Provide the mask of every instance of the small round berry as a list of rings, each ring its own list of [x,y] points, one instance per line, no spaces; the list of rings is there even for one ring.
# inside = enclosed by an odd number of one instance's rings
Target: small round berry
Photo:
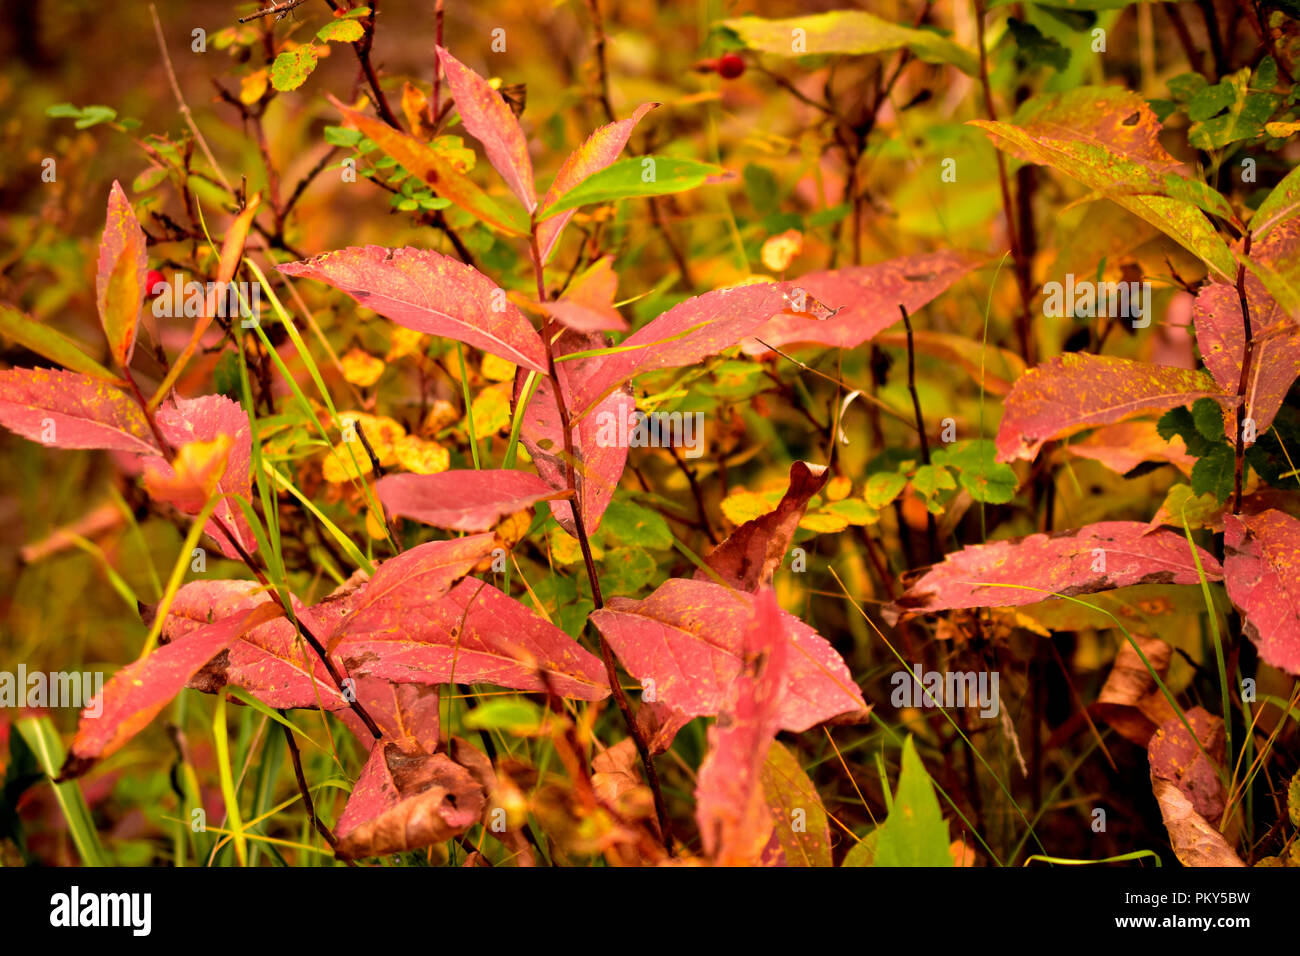
[[[740,55],[733,53],[726,53],[718,61],[717,71],[720,76],[726,79],[736,79],[745,72],[745,63]]]
[[[160,294],[161,290],[156,289],[161,284],[165,286],[166,282],[165,276],[159,271],[155,269],[150,269],[147,274],[145,286],[148,295],[155,295]]]

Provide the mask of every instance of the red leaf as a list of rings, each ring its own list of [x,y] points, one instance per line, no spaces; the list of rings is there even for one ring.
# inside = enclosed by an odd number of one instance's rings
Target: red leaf
[[[743,666],[738,670],[726,707],[709,733],[709,751],[699,771],[696,792],[696,814],[704,850],[718,866],[750,865],[760,857],[773,832],[773,821],[766,802],[761,779],[762,768],[777,732],[781,729],[783,697],[791,690],[790,660],[796,653],[789,643],[785,618],[772,591],[764,591],[754,599],[752,616],[742,634]]]
[[[1269,664],[1294,675],[1300,675],[1300,521],[1282,512],[1270,509],[1254,515],[1225,515],[1225,579],[1229,597],[1245,616],[1244,629],[1258,647],[1261,658]]]
[[[0,369],[0,423],[25,438],[55,447],[104,449],[135,453],[158,454],[146,417],[135,400],[100,379],[72,372],[48,369]]]
[[[283,274],[317,279],[343,291],[363,305],[407,328],[460,341],[521,366],[542,372],[547,370],[546,348],[526,317],[505,298],[505,293],[491,279],[466,264],[431,251],[408,248],[392,250],[377,246],[351,247],[277,267]]]
[[[646,103],[637,108],[630,118],[605,125],[596,130],[581,147],[568,156],[541,203],[542,211],[593,174],[609,166],[617,159],[635,127],[647,112],[660,104]],[[547,262],[565,226],[577,210],[571,209],[544,221],[538,226],[538,237],[542,263]]]
[[[405,588],[402,598],[386,601],[384,615],[355,613],[342,624],[337,652],[352,673],[403,683],[488,683],[530,691],[545,691],[585,700],[600,700],[609,694],[603,663],[559,629],[492,586],[470,577],[437,601],[426,599],[421,588]]]
[[[1224,812],[1227,795],[1218,770],[1223,764],[1226,748],[1224,722],[1198,706],[1186,710],[1185,717],[1199,740],[1199,747],[1177,714],[1171,715],[1156,731],[1148,743],[1148,753],[1152,778],[1159,778],[1174,783],[1190,801],[1197,813],[1211,822],[1217,822]]]
[[[439,691],[437,687],[415,684],[395,684],[386,680],[364,677],[356,680],[355,689],[356,699],[377,724],[386,741],[395,741],[405,750],[433,753],[439,746]],[[369,730],[348,706],[337,713],[367,750],[371,750],[376,742]]]
[[[797,461],[791,464],[789,486],[786,493],[773,511],[744,523],[706,557],[705,563],[731,586],[741,590],[753,592],[770,583],[774,572],[781,564],[810,499],[821,490],[829,476],[825,467]],[[711,580],[712,576],[700,568],[693,577],[698,580]]]
[[[981,258],[962,252],[945,251],[901,258],[866,266],[857,266],[808,274],[788,284],[807,293],[806,314],[783,314],[771,319],[753,332],[754,341],[747,342],[744,349],[751,354],[762,354],[770,346],[780,348],[797,342],[852,349],[901,320],[900,303],[913,313],[946,291],[949,286],[982,262]],[[828,318],[821,307],[838,311]]]
[[[385,476],[376,485],[376,492],[390,514],[410,518],[436,527],[465,531],[484,531],[496,524],[502,517],[525,509],[555,493],[553,488],[539,477],[522,471],[485,469],[448,471],[430,475],[402,474]]]
[[[207,663],[191,677],[187,686],[206,693],[218,693],[228,685],[242,688],[268,706],[282,709],[323,707],[327,711],[344,711],[348,706],[314,651],[299,637],[293,624],[283,617],[252,628]],[[264,590],[254,581],[194,581],[182,587],[176,594],[161,632],[161,641],[179,641],[211,621],[242,613],[259,604]],[[294,615],[323,640],[351,606],[351,593],[333,596],[310,608],[294,600]]]
[[[498,545],[492,534],[478,534],[455,539],[422,544],[382,563],[371,580],[354,596],[348,612],[337,624],[330,639],[329,649],[333,650],[341,640],[359,635],[410,635],[410,627],[405,615],[420,613],[435,605],[459,579],[466,575]]]
[[[613,257],[606,256],[575,278],[558,301],[543,303],[541,308],[551,317],[566,327],[577,332],[624,331],[628,326],[613,304],[617,287],[617,277],[612,268]]]
[[[141,304],[147,292],[146,285],[148,266],[146,239],[128,199],[118,182],[114,180],[107,207],[106,223],[100,243],[96,279],[97,305],[102,325],[115,359],[124,368],[129,365],[134,347]]]
[[[348,860],[414,850],[453,838],[478,822],[486,800],[482,787],[468,771],[443,754],[430,754],[389,740],[373,748],[338,823],[339,855]]]
[[[1196,584],[1200,580],[1184,534],[1167,529],[1151,531],[1146,523],[1122,521],[1099,522],[1078,529],[971,546],[947,555],[942,563],[930,568],[886,610],[886,618],[894,620],[905,613],[928,613],[947,609],[1027,605],[1060,595],[1073,596],[1146,583]],[[1222,569],[1210,553],[1197,549],[1207,580],[1222,580]]]
[[[1235,394],[1225,395],[1204,372],[1149,364],[1120,358],[1068,352],[1030,370],[1017,381],[1005,402],[1003,417],[996,440],[998,462],[1008,462],[1020,457],[1032,461],[1045,441],[1066,436],[1090,426],[1108,424],[1152,412],[1163,412],[1208,396],[1228,405],[1236,402]]]
[[[608,431],[620,422],[631,422],[636,407],[630,386],[622,386],[601,399],[589,413],[579,419],[572,410],[573,394],[590,375],[599,357],[556,363],[557,375],[570,406],[571,438],[574,458],[575,482],[587,534],[594,534],[623,474],[629,450],[624,442],[603,440],[602,431]],[[567,459],[561,419],[551,379],[541,378],[524,413],[520,435],[541,478],[555,491],[567,490]],[[598,333],[582,334],[565,330],[554,343],[557,356],[606,346],[605,337]],[[571,535],[575,534],[572,506],[568,500],[551,500],[550,508],[558,523]],[[514,397],[516,405],[521,398],[526,377],[521,371],[515,376]]]
[[[227,457],[224,471],[216,486],[223,495],[251,499],[251,430],[247,415],[240,405],[220,395],[210,395],[194,399],[180,399],[172,406],[160,408],[156,414],[156,424],[167,442],[177,448],[192,442],[210,442],[223,434],[233,440]],[[228,558],[238,559],[240,554],[220,528],[219,521],[232,531],[241,546],[250,553],[256,550],[256,539],[241,510],[234,502],[224,498],[216,506],[205,530]],[[146,460],[145,465],[154,475],[169,478],[175,474],[171,465],[160,457]],[[173,501],[185,513],[195,514],[202,510],[202,502]]]
[[[651,679],[656,700],[691,716],[718,714],[726,705],[743,662],[743,637],[754,612],[756,597],[709,582],[686,579],[669,579],[644,601],[616,597],[590,617],[631,674],[643,683]],[[866,711],[866,705],[844,662],[827,641],[793,615],[781,611],[781,619],[792,645],[789,663],[789,684],[780,711],[781,728],[798,733],[840,714]]]
[[[96,761],[114,753],[152,720],[155,715],[184,688],[193,675],[246,631],[283,613],[278,604],[270,599],[259,603],[250,610],[215,621],[174,642],[158,648],[146,657],[119,670],[83,711],[81,722],[61,772],[63,780],[82,774]]]
[[[537,208],[532,166],[525,137],[513,112],[499,93],[491,88],[487,81],[454,58],[446,49],[438,46],[437,51],[463,124],[466,130],[482,144],[489,160],[530,214]]]
[[[751,334],[772,316],[791,306],[791,284],[764,282],[709,292],[687,300],[663,313],[627,338],[619,346],[623,351],[592,359],[590,371],[576,382],[573,412],[584,411],[636,375],[653,370],[691,365],[733,346]]]
[[[1247,302],[1250,311],[1253,345],[1250,374],[1246,392],[1246,416],[1255,418],[1256,432],[1261,435],[1270,427],[1292,384],[1300,374],[1300,329],[1293,324],[1285,311],[1252,275],[1246,280]],[[1212,282],[1202,287],[1197,296],[1194,310],[1197,344],[1206,367],[1224,392],[1236,393],[1240,383],[1242,359],[1245,347],[1244,326],[1239,296],[1235,286],[1222,282]],[[1227,415],[1224,420],[1228,441],[1236,441],[1236,415]]]

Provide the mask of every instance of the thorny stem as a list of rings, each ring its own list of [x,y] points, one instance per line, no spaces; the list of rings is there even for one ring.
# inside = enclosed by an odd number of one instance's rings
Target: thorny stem
[[[1247,417],[1246,396],[1251,371],[1253,351],[1252,327],[1246,288],[1246,269],[1244,263],[1238,263],[1236,286],[1242,315],[1244,338],[1242,362],[1237,394],[1236,427],[1233,514],[1239,513],[1241,506],[1245,448],[1244,435],[1244,424]],[[1248,230],[1243,239],[1243,255],[1249,255],[1252,237]]]
[[[568,489],[572,494],[570,506],[575,532],[584,560],[595,610],[600,610],[604,605],[590,544],[582,514],[581,497],[576,487],[575,458],[569,412],[557,371],[552,335],[544,334],[548,363],[548,371],[555,397],[564,444],[565,473]],[[672,831],[657,772],[645,738],[637,724],[629,702],[618,679],[616,663],[612,651],[603,635],[597,630],[596,636],[612,694],[635,745],[652,792],[661,833],[667,853],[674,856]],[[547,300],[537,229],[534,222],[530,235],[530,251],[540,303]]]

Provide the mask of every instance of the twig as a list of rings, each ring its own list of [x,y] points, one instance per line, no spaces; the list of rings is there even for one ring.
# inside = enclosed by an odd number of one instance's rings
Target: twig
[[[286,724],[281,725],[294,768],[296,780],[308,814],[313,826],[337,856],[338,850],[338,841],[329,828],[318,816],[306,781],[301,762],[301,756],[292,732]],[[345,860],[348,866],[356,866],[352,860]]]
[[[281,19],[289,12],[307,0],[283,0],[266,8],[244,17],[239,18],[238,22],[242,24],[257,20],[275,14],[277,20]]]
[[[1244,423],[1246,419],[1246,394],[1250,376],[1253,352],[1252,328],[1246,286],[1246,269],[1244,263],[1238,263],[1236,284],[1243,321],[1244,341],[1240,375],[1237,393],[1238,399],[1236,426],[1233,514],[1239,514],[1241,506],[1245,448],[1244,441]],[[1249,256],[1252,235],[1247,231],[1243,243],[1243,256]]]
[[[922,458],[925,465],[931,464],[928,438],[923,419],[921,406],[915,384],[915,366],[913,332],[908,311],[900,302],[899,307],[906,330],[908,358],[908,387],[912,400],[920,442]],[[938,559],[939,551],[936,526],[933,513],[927,507],[927,536],[931,562]]]
[[[168,80],[181,113],[214,172],[228,192],[234,195],[235,191],[221,169],[196,123],[180,89],[168,51],[155,5],[151,3],[150,8],[158,44],[163,60]]]

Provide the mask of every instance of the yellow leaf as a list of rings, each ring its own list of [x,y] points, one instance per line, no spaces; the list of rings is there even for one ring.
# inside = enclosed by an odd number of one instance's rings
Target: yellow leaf
[[[476,435],[482,437],[494,434],[509,426],[511,414],[510,401],[511,388],[509,384],[503,383],[485,388],[473,399],[471,407]]]
[[[825,489],[825,496],[830,501],[838,501],[847,497],[850,492],[852,487],[852,483],[851,479],[845,476],[836,476],[829,481]]]
[[[345,379],[351,384],[365,388],[374,385],[381,376],[385,368],[385,364],[382,360],[354,347],[341,357],[340,361]]]
[[[792,229],[767,239],[763,244],[761,252],[761,258],[765,267],[774,272],[784,272],[795,258],[802,252],[803,238],[799,231]]]
[[[807,514],[799,521],[799,528],[820,534],[837,533],[848,527],[850,522],[844,517],[824,512],[812,514]]]
[[[387,536],[384,522],[382,517],[373,510],[367,509],[365,524],[367,532],[372,539],[381,540]]]
[[[721,504],[724,515],[734,524],[739,525],[769,512],[775,507],[781,496],[780,492],[774,493],[761,493],[738,489],[727,496]]]
[[[341,484],[372,472],[373,468],[371,461],[360,441],[338,443],[326,457],[322,463],[322,476],[328,483]]]
[[[437,443],[424,440],[412,435],[406,435],[395,443],[395,452],[398,464],[407,471],[418,474],[433,474],[445,471],[449,468],[450,458],[448,450]]]
[[[481,364],[481,374],[490,381],[501,382],[513,381],[516,369],[515,365],[504,359],[494,355],[486,354]]]
[[[429,106],[428,99],[424,92],[409,82],[404,83],[401,101],[401,108],[413,135],[422,140],[427,140],[432,136],[433,130],[429,123]]]
[[[420,332],[400,326],[391,326],[390,348],[385,358],[386,361],[391,362],[422,351],[427,337]]]
[[[268,86],[268,70],[264,68],[242,77],[239,96],[240,102],[246,105],[254,105],[262,98]]]
[[[226,434],[219,434],[214,440],[189,442],[180,447],[169,469],[147,467],[144,474],[144,486],[152,497],[169,502],[188,513],[199,512],[216,490],[218,483],[224,474],[233,438]]]

